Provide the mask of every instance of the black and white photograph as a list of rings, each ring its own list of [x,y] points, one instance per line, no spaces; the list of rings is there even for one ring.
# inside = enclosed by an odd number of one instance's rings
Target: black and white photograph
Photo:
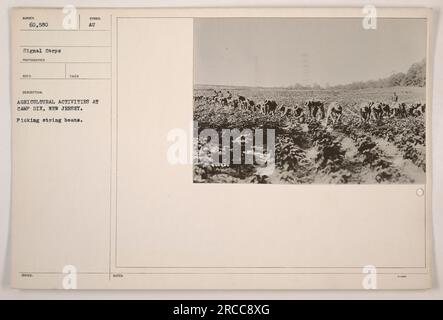
[[[193,183],[329,184],[409,184],[426,183],[426,81],[427,25],[426,19],[412,18],[373,18],[366,21],[360,18],[200,18],[194,20],[194,153]]]

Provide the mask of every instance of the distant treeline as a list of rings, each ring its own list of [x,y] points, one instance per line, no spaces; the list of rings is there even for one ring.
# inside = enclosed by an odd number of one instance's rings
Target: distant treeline
[[[398,86],[409,86],[424,87],[426,84],[426,62],[424,58],[423,60],[417,63],[413,63],[406,73],[401,72],[395,73],[388,77],[375,80],[364,81],[354,82],[346,85],[322,86],[315,84],[308,86],[306,86],[299,84],[292,85],[287,88],[293,89],[297,89],[301,90],[312,89],[316,90],[323,89],[355,89],[378,88],[384,88]]]

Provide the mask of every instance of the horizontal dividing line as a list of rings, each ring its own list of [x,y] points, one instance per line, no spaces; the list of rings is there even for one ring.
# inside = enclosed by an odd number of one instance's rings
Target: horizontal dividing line
[[[89,61],[71,62],[65,61],[61,62],[49,61],[20,61],[20,63],[27,64],[33,64],[31,63],[38,64],[111,64],[111,62],[95,62]]]
[[[111,78],[20,78],[20,80],[69,80],[73,81],[78,80],[111,80]]]
[[[65,48],[111,48],[111,46],[107,45],[99,46],[101,45],[66,45],[62,46],[58,45],[20,45],[20,47],[25,48],[29,47],[33,48],[37,47],[41,47],[48,48],[46,47]]]
[[[210,275],[214,275],[233,274],[246,275],[250,274],[255,275],[277,275],[298,274],[302,274],[313,275],[317,274],[322,275],[328,274],[341,275],[365,275],[364,273],[358,272],[347,273],[343,272],[291,272],[293,273],[286,272],[282,273],[274,272],[273,273],[269,272],[236,272],[214,273],[200,273],[194,272],[166,273],[154,272],[148,273],[150,272],[140,273],[133,272],[131,273],[120,273],[123,274],[131,274],[135,275],[152,274],[187,274]],[[429,273],[400,273],[396,272],[384,273],[377,272],[377,275],[382,274],[386,274],[386,275],[390,274],[397,275],[395,274],[416,275],[425,275]],[[120,274],[118,273],[112,273],[115,274]]]
[[[283,273],[273,272],[212,272],[116,272],[110,274],[113,275],[117,275],[121,274],[126,275],[149,275],[153,274],[164,275],[172,274],[170,275],[180,274],[187,275],[185,274],[204,275],[217,275],[230,274],[249,275],[247,274],[256,275],[276,275],[299,274],[316,274],[323,275],[327,274],[342,275],[365,275],[361,272],[348,272],[350,273],[342,272],[287,272]],[[67,273],[59,272],[20,272],[20,274],[27,274],[50,275],[64,275]],[[410,273],[388,272],[383,273],[377,272],[378,276],[380,274],[390,275],[391,274],[395,275],[397,274],[408,275],[427,275],[427,272],[421,273]],[[109,275],[109,272],[77,272],[77,274],[94,275]]]
[[[129,269],[188,269],[363,269],[365,266],[353,267],[289,267],[277,267],[273,266],[265,267],[250,266],[246,267],[233,266],[221,267],[213,267],[179,266],[178,267],[172,266],[160,266],[156,267],[152,266],[115,266],[116,268]],[[425,266],[421,267],[376,267],[376,269],[424,269],[427,267]]]
[[[76,32],[109,32],[112,30],[93,30],[85,29],[87,30],[81,29],[73,29],[75,30],[67,29],[20,29],[20,31],[42,32],[51,31],[57,31]]]
[[[38,272],[19,272],[19,274],[40,274],[42,275],[46,274],[50,275],[65,274],[67,274],[62,272],[48,271],[40,271]],[[108,274],[108,272],[75,272],[78,274],[86,274],[95,275]]]
[[[118,19],[214,19],[212,18],[221,19],[282,19],[332,19],[336,20],[345,19],[362,19],[366,16],[362,15],[348,16],[302,16],[262,15],[240,16],[212,14],[204,15],[193,14],[195,15],[183,16],[119,16],[115,17]],[[377,18],[381,20],[384,19],[420,19],[427,20],[427,17],[401,16],[385,16]]]

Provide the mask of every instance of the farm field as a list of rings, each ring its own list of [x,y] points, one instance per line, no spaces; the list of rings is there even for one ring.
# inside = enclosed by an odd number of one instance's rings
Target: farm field
[[[249,183],[298,184],[367,184],[392,183],[397,184],[424,183],[426,174],[425,113],[401,115],[390,114],[368,121],[362,121],[360,107],[362,103],[374,101],[392,104],[391,99],[395,91],[398,96],[398,102],[408,104],[425,103],[425,87],[406,87],[376,88],[356,90],[300,90],[268,88],[198,86],[194,88],[194,120],[198,123],[199,131],[207,128],[219,130],[226,129],[275,129],[275,169],[267,170],[263,164],[233,164],[225,165],[194,162],[194,183]],[[234,97],[243,96],[257,104],[262,104],[266,100],[273,100],[280,106],[284,105],[293,106],[297,104],[303,108],[306,116],[301,119],[281,112],[264,112],[242,108],[234,108],[231,103],[215,103],[211,99],[215,89],[225,96],[228,91]],[[332,102],[338,103],[342,108],[340,120],[335,123],[326,123],[320,119],[310,117],[304,103],[309,100],[322,101],[326,107]],[[198,141],[199,155],[212,142]],[[221,149],[221,144],[212,147]]]

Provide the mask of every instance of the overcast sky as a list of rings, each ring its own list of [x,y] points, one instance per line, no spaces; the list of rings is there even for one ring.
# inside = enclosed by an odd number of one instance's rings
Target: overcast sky
[[[345,84],[355,81],[375,79],[388,76],[394,72],[406,72],[412,63],[418,62],[426,57],[426,19],[377,19],[377,30],[365,30],[362,26],[362,20],[353,18],[321,19],[316,18],[300,19],[229,18],[217,19],[194,19],[194,59],[195,65],[194,80],[196,84],[242,85],[249,86],[288,86],[296,83],[307,84],[317,83],[321,85]]]

